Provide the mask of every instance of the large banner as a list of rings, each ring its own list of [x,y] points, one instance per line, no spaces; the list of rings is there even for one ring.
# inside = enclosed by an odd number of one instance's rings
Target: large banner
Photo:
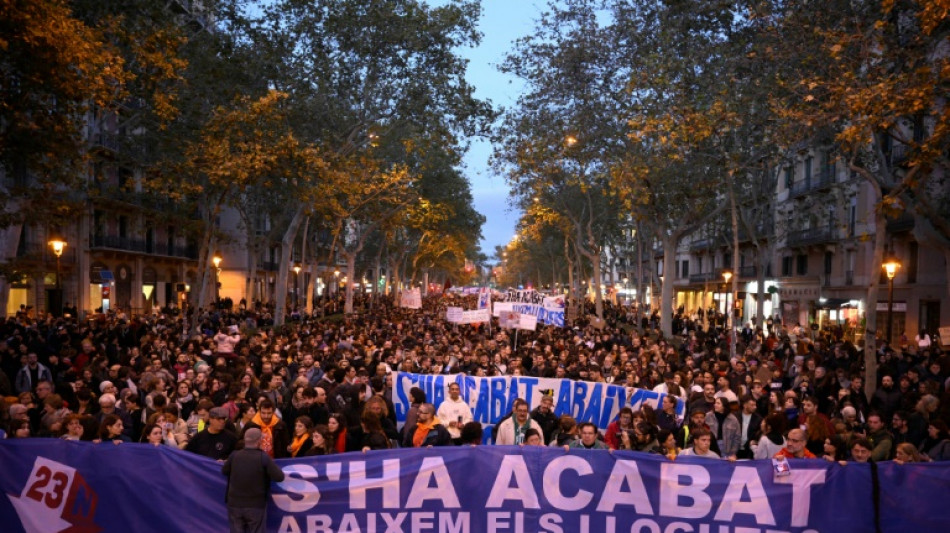
[[[720,533],[813,532],[862,533],[875,531],[875,505],[879,505],[881,531],[889,533],[945,531],[950,518],[946,497],[950,490],[950,463],[903,465],[885,463],[879,470],[880,499],[875,499],[872,469],[866,464],[841,465],[820,460],[792,460],[790,475],[776,477],[770,461],[731,462],[688,457],[670,461],[660,456],[628,452],[584,451],[525,446],[471,447],[467,446],[354,453],[277,461],[287,476],[284,482],[270,486],[267,531],[284,533],[421,532],[481,533],[486,532]],[[0,440],[0,530],[6,533],[103,532],[227,532],[226,481],[217,462],[173,448],[136,444],[70,442],[54,439]]]
[[[493,316],[500,317],[502,312],[514,312],[536,316],[539,323],[564,327],[565,300],[563,296],[557,296],[549,297],[532,289],[527,290],[509,290],[504,296],[505,301],[494,302],[492,307]]]
[[[666,394],[638,388],[566,379],[516,376],[480,377],[461,374],[445,375],[434,375],[397,372],[394,376],[393,402],[395,407],[397,421],[400,426],[404,423],[410,406],[409,390],[417,386],[425,392],[427,400],[438,408],[448,395],[448,386],[452,383],[459,383],[462,398],[471,407],[474,419],[489,430],[511,411],[515,399],[522,398],[533,408],[540,404],[541,397],[546,394],[554,396],[555,402],[554,411],[556,415],[570,414],[579,422],[594,422],[602,431],[615,419],[620,408],[628,406],[637,411],[644,403],[659,409]],[[677,414],[682,420],[687,406],[681,399],[677,399]],[[491,431],[485,431],[486,442],[491,436]]]

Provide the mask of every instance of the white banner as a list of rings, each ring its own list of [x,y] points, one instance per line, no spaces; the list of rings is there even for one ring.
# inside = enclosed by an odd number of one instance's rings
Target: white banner
[[[470,310],[466,311],[459,307],[448,307],[446,310],[446,321],[451,323],[462,324],[467,324],[482,323],[490,321],[491,316],[488,309]]]
[[[408,290],[404,290],[401,294],[400,301],[400,306],[404,308],[415,309],[421,309],[422,305],[422,301],[420,289],[417,287]]]

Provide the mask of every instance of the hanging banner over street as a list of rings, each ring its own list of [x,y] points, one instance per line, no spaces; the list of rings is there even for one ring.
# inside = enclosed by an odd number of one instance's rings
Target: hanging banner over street
[[[516,398],[523,398],[532,409],[540,404],[541,397],[547,393],[555,398],[554,415],[569,414],[579,422],[593,422],[602,430],[606,430],[608,424],[615,419],[620,408],[626,406],[638,411],[644,403],[661,410],[665,394],[649,390],[623,386],[566,379],[519,376],[478,377],[461,374],[447,375],[434,375],[397,372],[394,378],[393,399],[398,426],[403,424],[410,405],[409,391],[413,387],[418,387],[424,391],[429,402],[438,407],[448,395],[448,388],[451,383],[459,383],[462,398],[472,409],[474,420],[480,423],[488,430],[509,413]],[[677,399],[677,416],[681,419],[685,416],[686,406],[682,399]],[[486,440],[490,438],[491,432],[485,430]]]
[[[526,446],[471,446],[377,451],[277,460],[287,479],[271,486],[267,512],[267,531],[283,533],[396,532],[494,532],[553,533],[592,531],[607,533],[632,532],[805,533],[822,532],[852,533],[875,531],[871,468],[867,464],[841,465],[820,460],[790,460],[791,475],[776,477],[770,461],[730,462],[683,456],[673,462],[661,456],[627,452],[586,451]],[[196,533],[227,531],[228,523],[224,497],[227,482],[217,462],[167,446],[74,442],[52,439],[13,439],[0,441],[0,522],[5,533],[49,533],[61,531],[185,531]],[[890,533],[943,531],[950,518],[945,496],[950,488],[950,463],[896,465],[885,462],[879,466],[880,530]]]

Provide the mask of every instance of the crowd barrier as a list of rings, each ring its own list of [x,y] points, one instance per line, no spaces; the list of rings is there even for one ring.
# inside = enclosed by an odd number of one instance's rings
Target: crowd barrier
[[[819,460],[792,460],[789,475],[776,475],[771,461],[730,462],[687,457],[670,459],[637,453],[498,446],[390,450],[277,461],[288,477],[273,487],[268,509],[268,532],[440,532],[471,533],[494,532],[701,533],[804,532],[943,532],[950,523],[950,463],[899,465],[893,463],[840,465]],[[47,439],[0,440],[0,530],[13,533],[148,531],[217,532],[226,530],[225,482],[220,463],[176,449],[139,444],[98,444]]]

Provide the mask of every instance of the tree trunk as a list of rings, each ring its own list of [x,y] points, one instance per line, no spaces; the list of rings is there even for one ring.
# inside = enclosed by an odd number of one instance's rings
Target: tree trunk
[[[662,243],[664,252],[663,271],[664,280],[661,284],[660,321],[660,327],[664,337],[669,338],[673,335],[672,326],[672,307],[673,303],[672,298],[673,294],[672,281],[675,275],[675,250],[678,245],[679,237],[678,233],[668,236],[664,236]]]
[[[872,268],[868,269],[869,275],[866,310],[864,359],[865,365],[865,391],[869,397],[873,395],[877,385],[877,371],[876,336],[878,327],[877,320],[877,307],[879,288],[880,271],[873,267],[882,265],[886,240],[886,220],[882,210],[875,209],[875,235],[872,264]]]
[[[355,284],[356,274],[355,267],[357,252],[355,251],[352,252],[344,250],[343,254],[346,260],[347,266],[347,272],[345,286],[345,295],[344,314],[352,314],[354,305],[353,296],[353,287]]]
[[[737,291],[739,276],[739,262],[738,215],[731,171],[727,172],[727,186],[730,203],[733,254],[732,255],[732,270],[733,274],[730,288],[731,298],[727,299],[727,304],[732,304],[727,309],[727,328],[730,347],[730,359],[734,360],[736,357],[736,343],[737,345],[736,333],[737,325],[735,324],[737,303],[736,299],[738,294]]]
[[[305,218],[305,214],[302,208],[298,209],[283,235],[281,242],[280,261],[278,269],[276,287],[277,286],[274,319],[274,325],[282,325],[285,319],[288,279],[291,266],[291,252],[299,230]]]

